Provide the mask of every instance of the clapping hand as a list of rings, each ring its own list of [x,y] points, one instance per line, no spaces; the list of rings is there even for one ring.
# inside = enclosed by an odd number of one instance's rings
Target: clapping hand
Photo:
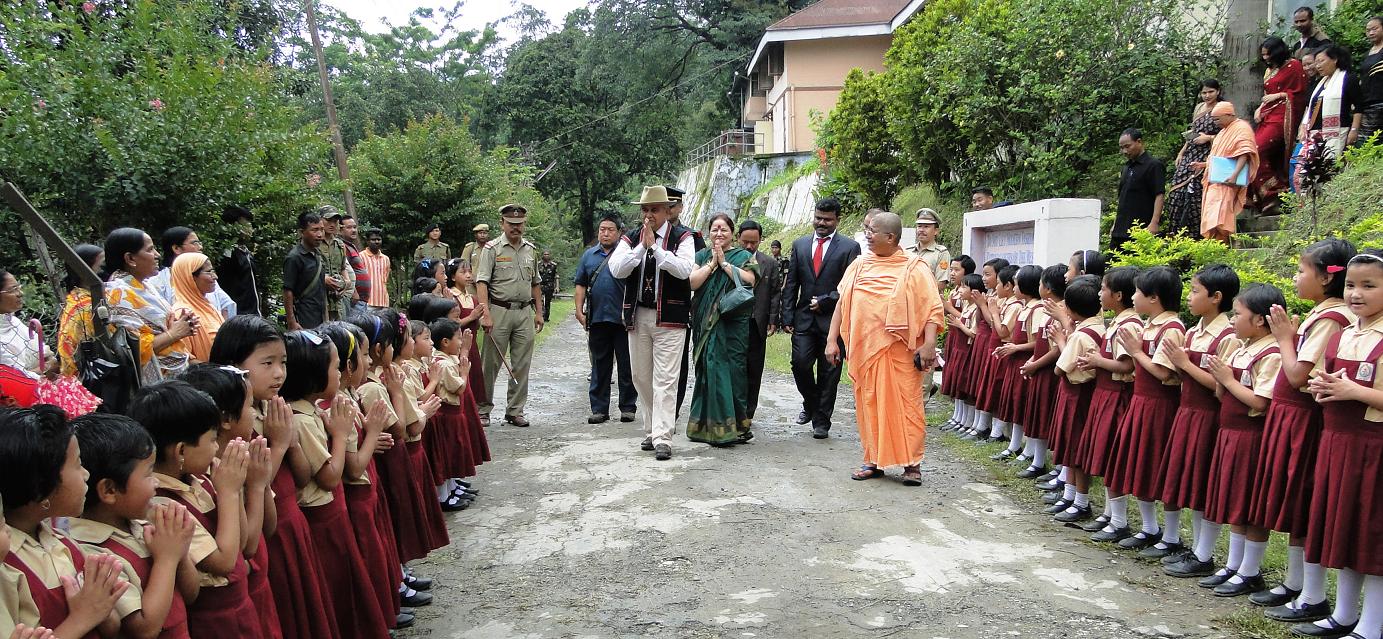
[[[92,553],[85,556],[85,565],[81,576],[61,576],[60,581],[68,606],[68,620],[87,628],[94,628],[108,618],[120,597],[130,585],[122,576],[122,566],[120,558],[114,555]]]
[[[238,494],[245,484],[250,462],[249,444],[239,437],[227,444],[220,457],[213,460],[211,475],[212,484],[218,494]]]
[[[248,490],[260,491],[267,486],[271,478],[270,474],[273,464],[268,440],[261,436],[253,438],[248,447],[248,464],[245,484]]]
[[[285,451],[297,442],[297,432],[292,422],[292,410],[284,399],[280,396],[275,396],[267,402],[263,423],[263,428],[271,446],[275,450],[281,450]]]
[[[344,393],[340,393],[335,396],[326,417],[326,428],[329,435],[333,439],[347,436],[350,428],[354,428],[355,421],[359,416],[358,408]]]
[[[1179,369],[1186,369],[1190,364],[1190,358],[1184,346],[1180,344],[1169,343],[1164,345],[1164,352],[1172,363]]]
[[[178,562],[188,552],[195,527],[192,516],[185,506],[175,503],[160,503],[152,506],[149,517],[149,524],[144,526],[143,533],[144,540],[152,558],[156,560],[163,559]]]
[[[1232,368],[1217,356],[1210,356],[1207,363],[1207,368],[1218,383],[1223,386],[1227,386],[1230,382],[1234,381],[1234,373]]]
[[[1129,328],[1118,330],[1116,339],[1118,344],[1130,353],[1140,352],[1142,348],[1141,337],[1135,329]]]
[[[1273,304],[1268,317],[1268,323],[1275,340],[1279,342],[1290,342],[1295,338],[1299,325],[1298,320],[1288,314],[1282,306]]]
[[[1308,383],[1308,391],[1312,393],[1318,402],[1324,402],[1347,401],[1356,399],[1357,391],[1362,387],[1349,378],[1346,371],[1342,369],[1334,373],[1324,372],[1317,372]]]

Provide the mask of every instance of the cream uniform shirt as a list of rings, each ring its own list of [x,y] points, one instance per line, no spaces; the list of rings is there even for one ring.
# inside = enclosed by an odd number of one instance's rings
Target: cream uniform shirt
[[[1343,315],[1347,320],[1347,326],[1358,321],[1343,300],[1336,298],[1320,302],[1301,322],[1297,331],[1297,361],[1319,365],[1323,358],[1330,339],[1344,328],[1334,321],[1320,319],[1325,313],[1333,311]],[[1307,387],[1303,386],[1298,390],[1307,392]]]
[[[146,559],[152,557],[143,539],[143,521],[132,521],[130,529],[119,529],[100,522],[79,518],[69,519],[69,535],[86,554],[102,554],[114,556],[120,559],[123,578],[131,584],[117,601],[115,608],[118,617],[122,619],[135,612],[142,610],[142,581],[132,565],[119,555],[100,545],[111,539],[127,548],[138,556]]]
[[[1110,349],[1113,359],[1118,360],[1130,357],[1128,351],[1122,346],[1117,338],[1120,330],[1134,330],[1141,332],[1143,328],[1143,323],[1139,315],[1130,308],[1120,312],[1108,326],[1105,333],[1105,343],[1110,345]],[[1112,380],[1122,382],[1131,382],[1135,374],[1131,371],[1127,373],[1111,373]]]
[[[1255,396],[1271,399],[1276,378],[1281,367],[1281,355],[1275,352],[1264,355],[1238,378],[1239,383],[1252,390]],[[1225,363],[1234,368],[1245,368],[1264,351],[1276,347],[1276,341],[1270,333],[1242,345],[1229,356]],[[1267,410],[1251,410],[1247,413],[1252,417],[1263,415]]]
[[[1074,384],[1082,384],[1092,381],[1096,376],[1096,369],[1082,370],[1077,367],[1077,359],[1099,354],[1100,346],[1091,336],[1081,330],[1088,328],[1100,333],[1104,333],[1104,326],[1102,317],[1097,316],[1083,320],[1075,325],[1073,332],[1068,336],[1067,341],[1055,365],[1056,369],[1063,374],[1068,382]]]
[[[297,492],[300,506],[305,508],[323,506],[332,502],[333,494],[320,486],[315,479],[316,473],[329,461],[331,456],[327,431],[322,419],[318,416],[316,407],[308,400],[300,399],[290,403],[293,413],[293,422],[299,436],[299,446],[310,468],[313,478]]]
[[[176,493],[192,508],[203,514],[210,513],[216,509],[216,502],[208,490],[204,487],[203,482],[208,481],[196,476],[190,476],[191,483],[185,483],[180,479],[159,473],[154,473],[159,488]],[[188,556],[196,565],[218,549],[215,536],[198,521],[194,518],[194,530]],[[203,587],[219,587],[229,585],[229,581],[226,577],[200,571],[200,582]],[[167,497],[155,496],[151,503],[177,503]]]
[[[1210,354],[1224,360],[1236,349],[1241,346],[1241,341],[1232,333],[1230,317],[1227,313],[1220,313],[1207,324],[1203,318],[1197,323],[1196,327],[1186,334],[1188,339],[1184,346],[1188,351],[1207,352],[1216,338],[1229,329],[1230,333],[1221,340],[1215,352]],[[1201,362],[1192,360],[1192,364],[1209,371],[1209,357],[1204,357]]]
[[[1365,324],[1360,320],[1342,330],[1339,348],[1337,354],[1337,358],[1360,361],[1365,359],[1383,338],[1383,315]],[[1379,360],[1371,363],[1372,382],[1367,385],[1374,389],[1383,389],[1383,370],[1379,370],[1383,363],[1383,357]],[[1365,413],[1364,420],[1371,422],[1383,422],[1383,411],[1369,406]],[[1323,357],[1313,371],[1313,375],[1322,372],[1339,372],[1325,370]],[[1362,369],[1367,365],[1361,365]]]
[[[1171,311],[1165,311],[1148,321],[1142,332],[1142,339],[1145,344],[1157,340],[1151,347],[1151,362],[1173,371],[1177,370],[1167,355],[1167,345],[1184,345],[1186,335],[1184,331],[1174,327],[1163,330],[1168,323],[1179,320],[1178,313]],[[1161,382],[1163,385],[1172,386],[1180,385],[1180,376],[1173,374]]]

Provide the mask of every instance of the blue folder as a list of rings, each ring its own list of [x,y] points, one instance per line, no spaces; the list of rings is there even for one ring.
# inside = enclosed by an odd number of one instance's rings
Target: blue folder
[[[1237,163],[1237,158],[1210,156],[1208,165],[1209,177],[1209,183],[1226,184],[1235,170]],[[1247,187],[1249,168],[1248,163],[1239,174],[1233,184]]]

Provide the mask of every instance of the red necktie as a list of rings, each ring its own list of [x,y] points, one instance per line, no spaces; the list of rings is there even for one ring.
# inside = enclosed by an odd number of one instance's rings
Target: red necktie
[[[813,252],[813,267],[815,275],[819,275],[821,270],[824,244],[828,241],[829,237],[819,237]]]

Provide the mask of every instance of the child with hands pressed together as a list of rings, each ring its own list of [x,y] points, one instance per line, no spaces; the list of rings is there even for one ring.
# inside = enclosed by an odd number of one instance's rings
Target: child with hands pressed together
[[[1052,348],[1051,327],[1055,320],[1046,310],[1048,304],[1059,304],[1066,288],[1066,265],[1055,265],[1040,270],[1038,295],[1030,304],[1029,316],[1026,325],[1028,342],[1034,345],[1031,354],[1019,369],[1019,374],[1027,381],[1026,388],[1029,398],[1023,422],[1027,427],[1026,435],[1032,458],[1031,466],[1019,473],[1019,477],[1042,481],[1051,480],[1046,486],[1050,490],[1064,483],[1059,470],[1044,479],[1048,459],[1053,406],[1058,387],[1058,381],[1054,371],[1054,365],[1060,354],[1059,350]]]
[[[1131,396],[1134,365],[1129,354],[1118,342],[1118,334],[1141,331],[1143,322],[1132,305],[1138,269],[1134,267],[1117,267],[1107,272],[1101,282],[1100,301],[1102,309],[1114,313],[1115,317],[1105,330],[1099,352],[1076,357],[1076,370],[1095,371],[1096,379],[1084,430],[1076,446],[1074,463],[1080,466],[1089,477],[1105,477],[1112,459],[1120,417]],[[1100,535],[1107,527],[1116,530],[1127,528],[1126,500],[1107,497],[1104,512],[1081,529]]]
[[[87,472],[81,467],[79,445],[62,410],[48,404],[0,412],[0,474],[0,498],[4,515],[0,535],[0,549],[6,549],[0,584],[0,630],[13,627],[19,636],[95,639],[98,635],[115,636],[122,621],[114,614],[117,608],[132,610],[140,608],[139,594],[129,591],[130,584],[122,578],[123,567],[118,557],[100,554],[84,555],[77,544],[51,526],[51,518],[80,516],[84,506]]]
[[[963,369],[970,350],[969,341],[974,332],[966,333],[955,325],[963,323],[962,314],[970,305],[969,287],[965,286],[964,281],[967,276],[974,274],[975,263],[970,257],[962,255],[952,260],[948,268],[948,282],[952,290],[944,299],[947,328],[942,355],[946,369],[943,373],[941,393],[953,399],[953,413],[942,425],[943,430],[952,430],[962,423],[966,409],[967,401],[960,389],[964,379]]]
[[[991,432],[999,432],[999,424],[994,423],[992,411],[999,394],[997,360],[988,355],[1000,344],[994,329],[999,321],[995,312],[999,302],[990,302],[995,298],[1006,298],[1011,295],[1012,287],[1011,275],[1006,286],[999,278],[999,272],[1010,266],[1007,260],[995,258],[985,262],[981,272],[983,287],[971,290],[971,300],[977,308],[975,337],[972,346],[973,375],[975,375],[973,417],[965,422],[964,437],[971,440],[990,437]]]
[[[1055,320],[1050,328],[1055,351],[1059,353],[1054,368],[1059,384],[1051,418],[1051,445],[1055,460],[1063,466],[1064,479],[1061,494],[1045,512],[1053,515],[1057,522],[1073,523],[1090,519],[1093,514],[1088,501],[1089,479],[1078,455],[1096,382],[1097,372],[1091,367],[1082,368],[1078,363],[1083,358],[1097,356],[1104,340],[1104,328],[1100,300],[1100,279],[1092,275],[1083,275],[1074,279],[1063,291],[1063,306],[1073,325],[1070,329]]]
[[[128,414],[148,431],[157,447],[153,474],[158,483],[155,503],[178,503],[186,507],[197,522],[189,552],[200,573],[201,588],[195,601],[188,602],[189,625],[194,637],[263,637],[258,610],[249,595],[247,553],[257,550],[261,533],[265,487],[268,481],[269,459],[267,441],[258,437],[252,443],[238,438],[229,442],[218,458],[218,433],[223,417],[212,397],[181,380],[170,380],[142,388],[131,401]]]
[[[1164,504],[1165,524],[1161,540],[1139,553],[1145,558],[1165,560],[1167,574],[1180,577],[1206,577],[1215,570],[1210,558],[1219,532],[1202,540],[1201,536],[1211,464],[1218,427],[1221,402],[1216,393],[1218,386],[1210,369],[1211,359],[1226,357],[1239,346],[1229,315],[1240,287],[1239,275],[1226,265],[1213,263],[1193,275],[1187,302],[1189,311],[1200,319],[1188,333],[1184,344],[1168,344],[1166,354],[1181,379],[1180,401],[1160,468],[1161,485],[1159,498]],[[1180,518],[1183,508],[1191,510],[1192,552],[1180,540]]]
[[[1383,527],[1383,466],[1377,462],[1383,457],[1383,384],[1378,370],[1383,364],[1383,253],[1367,249],[1349,261],[1345,282],[1344,299],[1357,320],[1330,339],[1322,362],[1313,370],[1308,389],[1322,405],[1323,428],[1314,475],[1304,561],[1339,569],[1336,606],[1330,616],[1312,625],[1332,633],[1351,630],[1358,639],[1379,639],[1383,621],[1383,556],[1377,538]],[[1362,611],[1357,611],[1361,591],[1363,596]]]
[[[1313,479],[1322,429],[1322,406],[1306,391],[1311,371],[1321,363],[1331,338],[1356,320],[1343,300],[1347,266],[1356,249],[1346,240],[1333,239],[1316,242],[1302,251],[1294,281],[1297,297],[1316,304],[1298,324],[1280,307],[1273,307],[1268,320],[1283,361],[1265,421],[1258,471],[1250,485],[1254,491],[1250,518],[1254,525],[1288,534],[1286,577],[1281,585],[1249,596],[1253,603],[1269,607],[1264,613],[1271,619],[1290,622],[1313,622],[1330,616],[1331,606],[1326,594],[1326,568],[1305,560],[1305,542]]]
[[[154,476],[155,443],[142,425],[123,415],[92,413],[72,421],[81,450],[82,464],[89,474],[86,502],[81,518],[69,519],[70,535],[86,553],[119,557],[132,597],[122,597],[115,610],[121,621],[121,636],[149,639],[185,639],[190,637],[186,601],[195,601],[200,591],[200,574],[188,554],[196,523],[185,506],[173,502],[150,506],[159,482]],[[137,608],[125,609],[123,604],[138,602]]]
[[[429,452],[433,464],[434,480],[438,481],[437,492],[444,511],[465,510],[474,499],[457,480],[474,475],[478,459],[468,428],[462,406],[470,373],[469,347],[470,343],[470,331],[462,331],[458,322],[447,317],[432,321],[430,329],[434,345],[433,362],[437,363],[438,383],[434,390],[443,402],[427,430],[434,433],[434,443]]]
[[[975,353],[976,321],[978,307],[973,301],[973,290],[983,290],[983,277],[972,272],[963,276],[956,290],[956,303],[960,311],[956,316],[948,316],[948,335],[953,335],[955,340],[951,355],[946,360],[941,392],[952,398],[955,404],[955,411],[951,419],[941,425],[941,430],[956,431],[974,422],[974,378],[980,369]],[[952,269],[956,269],[956,262],[952,261]]]
[[[287,377],[286,352],[281,332],[259,316],[239,315],[224,322],[213,343],[210,357],[215,367],[198,369],[204,372],[188,376],[190,383],[213,396],[221,407],[235,406],[236,377],[244,370],[242,389],[247,383],[253,431],[267,438],[270,449],[272,509],[266,504],[265,539],[268,584],[282,637],[341,637],[334,606],[319,561],[309,525],[298,502],[297,491],[310,480],[310,469],[299,443],[291,409],[278,392]],[[232,366],[236,372],[219,368]]]
[[[358,411],[353,402],[339,390],[340,380],[339,356],[332,341],[313,331],[293,331],[284,335],[288,374],[279,394],[290,403],[301,447],[309,466],[310,480],[299,491],[299,503],[311,527],[319,561],[334,603],[338,627],[359,637],[386,639],[390,623],[376,603],[369,576],[349,520],[343,486],[348,441],[355,428]],[[329,410],[319,411],[315,402],[331,397]]]
[[[1027,327],[1033,311],[1037,307],[1042,268],[1027,264],[1012,273],[1013,295],[1000,312],[1001,322],[996,325],[996,333],[1004,343],[994,349],[993,354],[1002,373],[1002,381],[994,415],[1010,435],[1009,457],[1017,455],[1018,461],[1030,461],[1032,457],[1032,444],[1025,444],[1023,423],[1030,398],[1027,392],[1027,382],[1019,371],[1036,343],[1029,339]],[[1019,473],[1021,477],[1034,477],[1042,473],[1032,473],[1030,466]],[[1003,452],[995,459],[1006,459]],[[990,440],[997,441],[992,432]],[[999,279],[1004,279],[1002,272]]]

